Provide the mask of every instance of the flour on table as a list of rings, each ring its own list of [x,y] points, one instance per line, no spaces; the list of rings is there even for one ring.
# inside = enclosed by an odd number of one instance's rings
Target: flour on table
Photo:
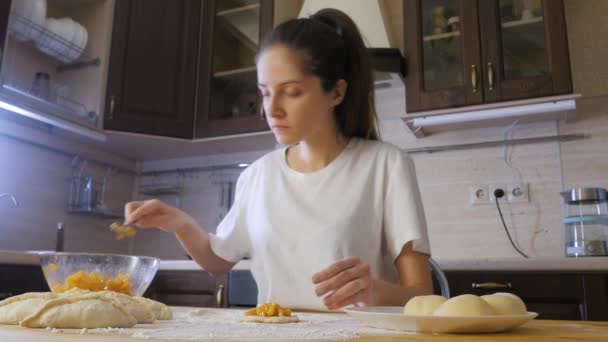
[[[239,318],[244,314],[244,310],[229,310],[197,309],[188,311],[176,312],[173,321],[157,321],[153,324],[139,324],[132,328],[117,329],[113,328],[103,329],[88,329],[85,334],[119,335],[142,339],[197,341],[240,339],[245,337],[250,340],[343,340],[354,339],[364,335],[376,334],[391,335],[402,335],[408,333],[366,327],[349,316],[307,313],[297,313],[301,321],[297,323],[281,324],[272,324],[240,322]]]

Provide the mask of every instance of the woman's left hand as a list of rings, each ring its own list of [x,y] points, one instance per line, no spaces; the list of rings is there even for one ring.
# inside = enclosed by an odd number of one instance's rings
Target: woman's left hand
[[[324,301],[325,306],[330,310],[335,310],[350,304],[374,305],[375,299],[373,288],[373,279],[372,279],[369,265],[356,257],[350,257],[338,261],[325,269],[315,274],[312,279],[317,286],[315,290],[317,296],[325,296]]]

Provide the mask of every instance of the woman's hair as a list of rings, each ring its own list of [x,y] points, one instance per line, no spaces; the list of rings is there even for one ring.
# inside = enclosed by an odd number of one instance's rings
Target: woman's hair
[[[345,137],[357,137],[374,140],[379,140],[374,100],[372,67],[370,56],[357,27],[350,17],[341,11],[334,9],[323,9],[308,18],[292,19],[281,24],[268,34],[262,42],[258,57],[266,50],[274,46],[281,45],[291,48],[301,53],[304,71],[308,72],[320,78],[323,91],[328,92],[335,88],[338,80],[342,79],[347,82],[347,89],[343,100],[335,109],[334,115],[338,129]]]

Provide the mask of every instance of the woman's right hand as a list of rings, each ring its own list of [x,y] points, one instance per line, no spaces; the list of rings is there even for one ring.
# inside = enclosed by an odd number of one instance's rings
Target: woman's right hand
[[[196,222],[190,215],[179,209],[168,205],[157,199],[143,201],[136,201],[130,202],[125,205],[125,224],[130,225],[134,225],[141,228],[158,228],[164,231],[169,232],[177,233],[183,228],[192,225],[196,226]]]

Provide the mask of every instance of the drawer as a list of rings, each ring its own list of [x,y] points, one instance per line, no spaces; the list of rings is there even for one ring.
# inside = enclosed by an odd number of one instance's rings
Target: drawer
[[[583,275],[577,274],[568,274],[542,273],[536,272],[532,273],[512,272],[446,272],[453,295],[471,293],[469,294],[483,295],[498,292],[508,292],[513,293],[521,297],[527,302],[560,300],[559,301],[578,303],[584,299],[584,286]]]

